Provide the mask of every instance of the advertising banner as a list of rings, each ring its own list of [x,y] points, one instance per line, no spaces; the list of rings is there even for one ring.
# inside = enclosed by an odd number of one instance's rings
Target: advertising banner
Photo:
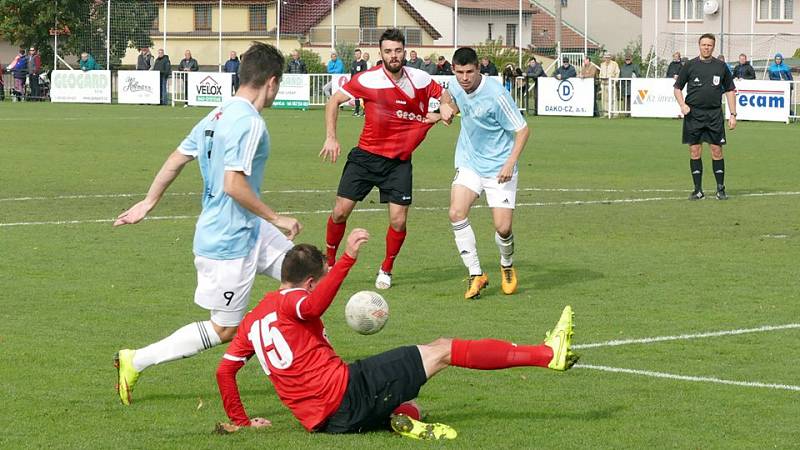
[[[278,94],[273,103],[273,108],[290,109],[308,109],[310,98],[310,77],[306,74],[284,74],[280,86]]]
[[[51,74],[51,84],[50,97],[52,102],[85,103],[111,103],[111,71],[107,70],[84,71],[76,70],[54,70]]]
[[[631,117],[676,118],[681,117],[680,107],[674,96],[674,86],[675,80],[671,78],[635,78],[631,80]]]
[[[224,101],[232,97],[232,73],[208,72],[188,72],[188,104],[194,106],[218,106]]]
[[[117,71],[117,102],[121,104],[160,104],[160,73],[157,71]]]
[[[787,81],[757,80],[735,80],[736,90],[736,104],[737,120],[765,121],[788,122],[790,111],[790,88],[791,82]],[[730,111],[726,111],[727,118]]]
[[[571,78],[566,80],[560,80],[553,78],[539,78],[537,85],[537,115],[575,116],[593,116],[595,100],[594,79]]]

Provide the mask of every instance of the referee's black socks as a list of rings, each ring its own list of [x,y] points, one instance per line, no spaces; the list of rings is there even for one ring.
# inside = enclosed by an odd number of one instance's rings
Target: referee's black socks
[[[712,166],[717,185],[719,190],[719,186],[724,186],[724,159],[717,160],[712,160]]]
[[[690,168],[694,184],[694,191],[698,192],[702,191],[702,178],[703,168],[702,159],[690,159]]]

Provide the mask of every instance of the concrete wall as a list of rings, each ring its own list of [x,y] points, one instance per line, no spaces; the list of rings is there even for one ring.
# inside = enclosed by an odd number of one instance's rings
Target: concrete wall
[[[411,0],[409,1],[414,7],[443,37],[434,41],[433,45],[453,45],[454,32],[453,9],[430,0]]]
[[[758,0],[719,0],[722,12],[711,15],[704,15],[701,21],[689,21],[686,28],[691,35],[689,39],[669,39],[661,33],[668,32],[684,33],[684,21],[669,21],[669,0],[651,0],[643,2],[642,35],[643,49],[650,49],[658,38],[657,46],[659,58],[668,57],[673,51],[686,52],[686,56],[691,58],[698,55],[697,39],[702,33],[710,32],[717,35],[717,47],[714,54],[725,54],[728,61],[735,60],[740,52],[759,58],[769,56],[777,51],[791,55],[800,45],[800,36],[782,38],[777,41],[766,37],[725,36],[720,40],[720,31],[727,33],[793,33],[800,34],[800,0],[794,0],[794,20],[785,22],[758,21],[757,9]]]
[[[586,0],[588,7],[588,36],[602,45],[613,54],[622,50],[632,41],[638,41],[642,32],[642,19],[610,0]],[[587,29],[584,19],[584,0],[570,0],[567,7],[562,7],[562,19],[582,33]],[[537,0],[532,3],[540,5],[550,11],[555,11],[555,0]],[[644,4],[651,3],[655,0],[644,0]]]

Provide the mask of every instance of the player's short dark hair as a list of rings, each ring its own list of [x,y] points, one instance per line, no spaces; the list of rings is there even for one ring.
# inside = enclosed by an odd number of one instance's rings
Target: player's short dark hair
[[[301,283],[309,277],[317,279],[321,278],[324,273],[325,258],[321,251],[316,247],[309,244],[297,244],[287,252],[284,258],[281,269],[281,282],[295,284]]]
[[[257,88],[262,87],[268,79],[274,76],[279,78],[283,75],[284,58],[280,51],[271,45],[259,42],[253,42],[248,50],[241,55],[241,60],[239,72],[239,78],[242,85],[250,85]]]
[[[354,54],[356,52],[361,52],[363,51],[359,48],[357,48],[354,50]]]
[[[457,49],[453,55],[452,60],[453,64],[461,66],[473,64],[472,65],[478,66],[479,63],[477,54],[473,48],[469,47],[464,47]]]
[[[382,42],[387,40],[390,41],[401,42],[404,48],[405,46],[405,37],[402,31],[396,28],[389,28],[382,34],[379,40],[379,48],[382,47]]]
[[[704,39],[710,39],[715,42],[716,42],[716,39],[714,34],[710,33],[703,33],[698,40],[698,44]]]

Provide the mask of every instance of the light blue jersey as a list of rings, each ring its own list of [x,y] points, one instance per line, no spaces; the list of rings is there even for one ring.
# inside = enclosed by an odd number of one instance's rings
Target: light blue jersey
[[[238,97],[234,97],[215,109],[196,125],[180,145],[179,151],[198,160],[203,181],[202,211],[197,223],[194,241],[194,253],[211,259],[224,260],[246,257],[255,245],[258,235],[260,218],[241,206],[224,192],[224,171],[240,171],[244,173],[252,190],[259,196],[265,165],[270,149],[268,132],[260,114],[249,101]]]
[[[461,116],[461,128],[455,154],[455,166],[471,169],[483,177],[493,177],[497,175],[511,154],[516,132],[527,126],[508,91],[496,80],[483,75],[480,84],[476,90],[468,95],[454,78],[449,82],[448,90],[458,106]]]

